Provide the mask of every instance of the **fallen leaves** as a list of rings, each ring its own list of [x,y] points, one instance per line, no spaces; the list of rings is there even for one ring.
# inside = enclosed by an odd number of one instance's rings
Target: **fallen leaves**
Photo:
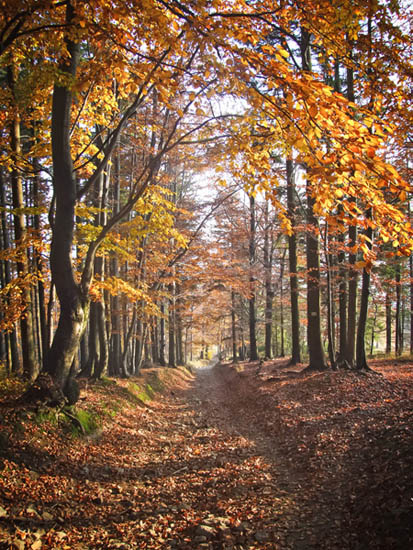
[[[104,411],[104,400],[118,401],[117,415],[108,417],[99,439],[74,439],[54,424],[37,425],[26,417],[24,430],[13,433],[14,416],[4,418],[2,430],[8,434],[9,448],[1,450],[0,499],[0,547],[7,549],[147,549],[267,550],[304,548],[309,549],[408,548],[413,540],[409,517],[412,511],[413,480],[412,422],[413,366],[381,363],[378,367],[384,375],[359,376],[350,372],[307,374],[287,368],[283,362],[267,363],[258,378],[255,365],[242,364],[242,376],[231,366],[202,371],[191,389],[191,377],[180,375],[172,382],[181,388],[143,407],[124,400],[125,394],[122,384],[86,389],[87,405]]]

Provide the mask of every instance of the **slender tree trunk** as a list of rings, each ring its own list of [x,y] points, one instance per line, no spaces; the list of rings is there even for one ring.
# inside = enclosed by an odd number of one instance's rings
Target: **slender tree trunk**
[[[357,286],[358,274],[355,266],[357,258],[355,253],[357,238],[357,226],[354,224],[349,227],[349,253],[348,298],[347,333],[347,340],[345,358],[347,365],[351,367],[354,365],[356,325],[357,301]],[[347,97],[349,101],[355,102],[354,87],[354,76],[352,68],[347,68]]]
[[[27,245],[26,239],[27,235],[25,217],[23,212],[24,206],[23,189],[22,178],[17,164],[21,155],[20,126],[20,118],[16,112],[10,129],[12,157],[14,162],[13,168],[11,172],[11,180],[14,215],[13,213],[16,243],[25,249],[20,255],[21,259],[17,261],[17,267],[18,275],[23,278],[29,273],[29,265]],[[39,371],[39,367],[37,362],[35,352],[33,309],[31,290],[26,281],[22,289],[22,298],[25,310],[23,315],[20,320],[20,329],[23,363],[23,375],[29,380],[33,381],[36,377]],[[15,79],[14,69],[10,66],[9,73],[10,88],[14,94]]]
[[[345,361],[347,342],[347,270],[345,264],[344,237],[341,232],[338,238],[340,249],[337,257],[338,261],[338,269],[339,281],[338,285],[339,303],[339,349],[337,361],[338,366],[341,366]]]
[[[369,294],[370,292],[370,272],[366,267],[363,269],[362,280],[362,285],[360,301],[360,308],[357,331],[356,363],[356,370],[370,370],[367,363],[365,348],[365,335],[367,319]],[[373,232],[371,227],[368,227],[366,231],[367,243],[368,248],[370,249]],[[367,219],[371,218],[371,211],[368,211],[366,215]]]
[[[165,341],[165,306],[162,300],[160,307],[161,315],[159,323],[160,324],[159,331],[159,361],[161,366],[166,366],[165,349],[166,346]]]
[[[121,302],[118,295],[111,296],[111,336],[110,363],[112,372],[117,375],[121,375],[122,369],[122,357],[121,334]],[[119,146],[115,156],[115,170],[114,179],[113,202],[113,211],[115,214],[119,211],[120,199],[120,169]],[[111,275],[114,277],[119,277],[119,261],[116,253],[113,253],[111,260]]]
[[[39,278],[37,286],[37,291],[39,303],[39,317],[42,351],[41,355],[43,360],[48,351],[48,343],[47,326],[45,288],[44,281],[45,277],[43,275],[44,269],[40,255],[41,254],[36,253],[36,267],[39,274]],[[39,178],[40,165],[36,159],[34,163],[37,172],[34,179],[33,185],[34,207],[40,207],[41,204],[39,187],[40,183]],[[40,217],[37,213],[34,217],[34,227],[37,232],[40,233]]]
[[[231,290],[231,324],[232,346],[232,350],[233,362],[237,362],[238,361],[237,350],[236,327],[235,301],[235,292]]]
[[[253,361],[258,360],[258,356],[256,336],[256,295],[254,270],[255,266],[255,257],[256,253],[255,248],[256,231],[255,212],[255,198],[250,194],[250,225],[249,248],[249,261],[250,273],[249,277],[250,287],[249,310],[249,325],[250,347],[250,360]]]
[[[409,270],[410,282],[409,286],[410,296],[410,353],[412,356],[413,352],[413,256],[411,255],[410,254],[409,261]]]
[[[327,281],[327,309],[328,323],[327,327],[328,331],[328,353],[331,366],[334,370],[337,368],[335,346],[334,323],[335,314],[334,307],[333,285],[332,280],[333,272],[332,261],[332,255],[329,251],[328,234],[328,225],[326,221],[324,244],[324,251],[327,271],[326,275]]]
[[[265,286],[265,358],[270,359],[272,355],[272,317],[273,299],[272,276],[272,245],[272,228],[269,219],[269,200],[266,199],[265,214],[264,248],[263,252],[264,256]]]
[[[173,282],[170,286],[170,291],[171,297],[169,301],[168,316],[168,338],[169,342],[168,349],[168,366],[172,367],[176,367],[175,346],[175,311],[174,307],[175,289],[175,285]]]
[[[286,250],[284,250],[280,258],[280,356],[285,358],[285,336],[284,315],[284,276],[285,258]]]
[[[374,349],[375,337],[376,325],[377,321],[378,307],[376,302],[375,306],[374,315],[372,323],[371,339],[370,344],[370,356],[373,357]]]
[[[401,283],[401,270],[400,261],[397,261],[395,272],[396,299],[395,327],[395,350],[396,356],[401,356]]]
[[[291,339],[292,343],[290,365],[294,365],[301,363],[300,344],[299,309],[298,302],[298,296],[299,292],[298,285],[297,250],[296,220],[295,188],[294,184],[293,161],[288,158],[286,162],[287,182],[287,203],[288,213],[292,229],[292,233],[288,237],[289,265],[290,298],[291,312]]]
[[[16,329],[14,329],[8,333],[7,342],[8,347],[7,352],[7,359],[9,367],[9,371],[15,374],[20,373],[21,367],[21,363],[19,355],[17,336]],[[10,248],[9,228],[8,228],[6,212],[5,208],[7,207],[5,188],[3,177],[3,171],[0,166],[0,182],[1,204],[4,208],[1,212],[2,242],[3,248],[5,250]],[[10,284],[12,278],[10,261],[7,259],[3,260],[4,278],[4,286]]]
[[[386,301],[385,305],[386,315],[386,353],[388,356],[391,352],[392,329],[392,304],[391,295],[389,289],[386,292]]]
[[[323,370],[327,368],[326,360],[322,343],[321,330],[320,293],[319,241],[317,220],[314,213],[314,200],[310,183],[307,179],[306,189],[307,195],[307,202],[306,221],[307,225],[306,234],[306,252],[307,274],[307,326],[309,361],[308,369]],[[306,29],[302,28],[301,31],[301,43],[300,43],[302,67],[304,71],[310,72],[312,70],[311,65],[311,36]]]

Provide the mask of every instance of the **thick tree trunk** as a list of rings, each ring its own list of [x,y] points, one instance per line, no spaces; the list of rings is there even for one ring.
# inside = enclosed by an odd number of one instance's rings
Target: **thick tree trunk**
[[[300,344],[299,312],[298,299],[298,295],[299,291],[298,286],[297,251],[296,222],[296,211],[293,166],[293,161],[288,158],[286,162],[287,182],[287,203],[288,213],[292,228],[292,233],[288,237],[289,265],[290,298],[291,316],[291,358],[289,364],[294,365],[301,363]]]
[[[306,242],[307,282],[307,330],[308,340],[309,362],[308,368],[312,370],[323,370],[327,368],[326,360],[322,343],[321,332],[320,291],[319,245],[317,222],[313,209],[314,201],[312,197],[310,185],[307,182],[307,219]]]
[[[75,357],[88,315],[89,303],[88,293],[83,290],[75,279],[72,264],[72,253],[75,216],[76,186],[71,155],[70,140],[72,96],[70,87],[56,83],[53,90],[52,113],[52,131],[53,186],[55,192],[56,206],[51,247],[50,262],[52,275],[60,305],[60,316],[52,345],[45,359],[45,370],[51,374],[57,385],[63,388],[67,382],[72,364]],[[79,53],[79,45],[67,39],[68,61],[61,65],[60,71],[66,74],[70,80],[75,77]],[[67,3],[67,20],[69,24],[73,18],[73,7]]]

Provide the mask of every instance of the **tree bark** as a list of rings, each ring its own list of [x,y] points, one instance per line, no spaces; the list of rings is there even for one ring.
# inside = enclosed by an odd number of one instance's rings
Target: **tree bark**
[[[266,359],[271,359],[272,353],[272,328],[273,306],[272,270],[272,228],[269,219],[269,200],[266,198],[265,213],[264,247],[263,254],[265,277],[265,355]]]
[[[392,304],[391,295],[389,290],[387,290],[386,293],[385,312],[386,310],[386,354],[391,354],[392,326]]]
[[[249,277],[250,287],[249,310],[249,326],[250,348],[250,360],[254,361],[258,360],[258,356],[256,336],[256,295],[254,270],[255,266],[255,257],[256,253],[255,248],[256,231],[255,210],[255,198],[250,194],[250,224],[249,247],[249,263],[250,273]]]
[[[360,307],[357,331],[356,363],[356,370],[370,370],[367,363],[365,348],[365,337],[368,308],[368,303],[370,291],[370,270],[364,267],[362,277],[362,286],[360,300]],[[368,227],[365,233],[367,238],[366,243],[369,249],[371,249],[371,241],[373,233],[372,228]],[[366,215],[368,220],[371,216],[371,211],[368,211]]]
[[[290,298],[291,316],[291,358],[289,364],[294,365],[301,363],[300,342],[299,312],[298,295],[299,292],[298,285],[297,250],[296,221],[295,187],[294,184],[293,161],[288,158],[286,162],[287,184],[287,201],[288,215],[291,223],[292,233],[288,237],[289,267]]]
[[[25,217],[23,212],[24,206],[22,178],[18,166],[19,159],[21,155],[20,120],[18,112],[15,112],[10,129],[12,158],[13,160],[13,167],[11,173],[12,196],[14,213],[13,215],[16,245],[23,248],[20,255],[20,260],[17,261],[17,268],[18,276],[23,279],[29,274],[29,263],[27,245],[26,239],[27,235]],[[39,371],[39,366],[36,360],[34,335],[33,308],[31,289],[27,282],[24,282],[22,289],[22,299],[24,307],[24,313],[20,320],[20,329],[23,363],[23,374],[26,379],[33,381],[36,377]],[[14,94],[15,82],[15,67],[8,67],[9,83],[12,94]]]
[[[309,182],[307,179],[306,189],[307,197],[306,224],[307,222],[306,235],[306,253],[307,275],[307,331],[309,358],[309,364],[308,368],[312,370],[323,370],[327,368],[326,360],[322,343],[321,332],[320,288],[319,247],[318,226],[314,211],[314,199],[312,195],[312,190]],[[303,28],[301,30],[301,43],[300,43],[302,67],[304,71],[311,71],[311,37],[307,30]]]
[[[401,320],[401,269],[400,262],[401,261],[397,260],[395,271],[396,300],[395,325],[395,352],[396,356],[400,356],[402,352],[401,345],[402,339],[401,334],[402,330],[401,325],[402,325]]]
[[[320,291],[319,245],[317,222],[313,211],[314,199],[312,198],[310,185],[307,182],[307,218],[306,241],[307,284],[307,330],[308,340],[309,362],[308,368],[312,370],[323,370],[327,368],[326,360],[322,343],[321,332]]]
[[[72,252],[75,215],[76,185],[71,154],[70,141],[72,95],[70,86],[58,83],[54,84],[52,106],[52,131],[53,187],[55,192],[56,206],[50,257],[51,272],[60,304],[60,314],[57,329],[50,349],[46,357],[44,367],[59,387],[63,388],[67,381],[70,371],[88,315],[89,297],[78,284],[75,278],[72,265]],[[66,42],[69,57],[67,62],[62,63],[60,69],[70,80],[75,78],[79,54],[79,45],[68,38]],[[68,1],[67,8],[67,22],[70,23],[74,15],[72,6]]]

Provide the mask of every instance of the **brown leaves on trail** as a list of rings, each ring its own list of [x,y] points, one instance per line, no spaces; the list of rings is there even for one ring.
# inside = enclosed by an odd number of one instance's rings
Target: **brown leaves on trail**
[[[105,421],[97,437],[75,438],[52,418],[42,419],[3,409],[0,445],[0,549],[166,549],[255,550],[298,549],[407,549],[413,544],[411,521],[413,486],[412,406],[413,368],[411,364],[394,365],[381,362],[373,366],[385,376],[371,374],[362,376],[349,372],[306,374],[277,362],[267,362],[257,373],[257,364],[230,365],[200,371],[195,382],[181,370],[158,371],[163,383],[163,395],[145,405],[131,394],[129,381],[93,385],[84,390],[83,408],[97,410]],[[154,372],[146,374],[153,383]]]

